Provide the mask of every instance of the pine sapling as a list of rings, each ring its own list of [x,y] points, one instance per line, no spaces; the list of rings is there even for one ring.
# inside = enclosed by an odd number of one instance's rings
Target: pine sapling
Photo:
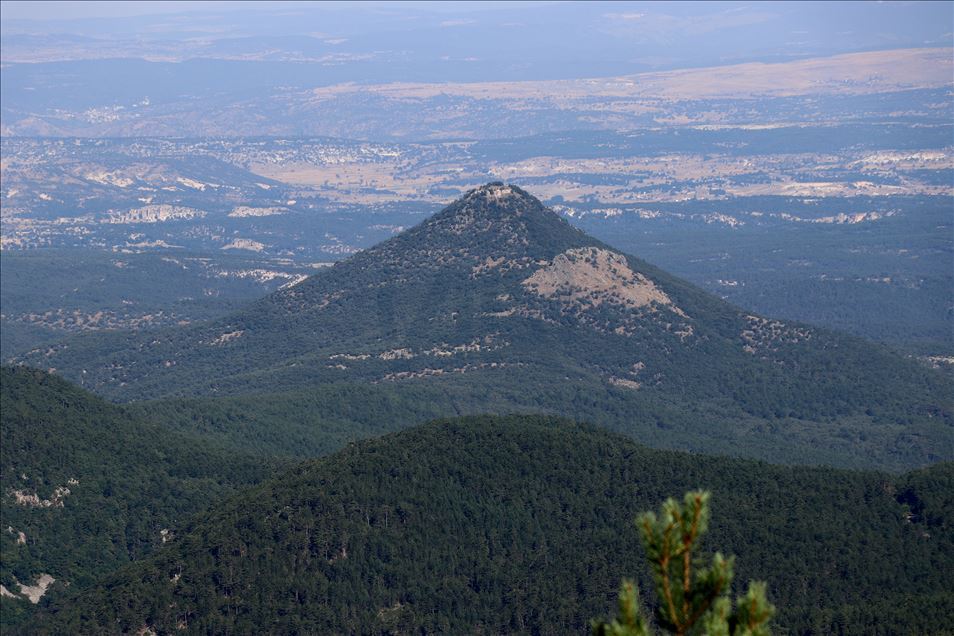
[[[694,491],[686,494],[681,504],[671,497],[663,503],[660,514],[646,512],[637,517],[636,524],[652,570],[658,601],[655,613],[656,624],[674,635],[704,634],[711,636],[765,636],[769,634],[768,624],[774,612],[773,606],[767,601],[765,583],[750,582],[747,594],[738,598],[734,607],[729,597],[733,574],[734,557],[726,558],[717,552],[708,567],[704,567],[699,553],[700,539],[707,532],[710,517],[709,492]],[[620,594],[619,617],[610,623],[593,622],[594,636],[648,636],[652,632],[642,615],[635,584],[624,580]]]

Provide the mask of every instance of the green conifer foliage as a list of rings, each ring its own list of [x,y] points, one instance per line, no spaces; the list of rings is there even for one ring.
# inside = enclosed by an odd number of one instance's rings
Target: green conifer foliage
[[[768,624],[775,609],[767,600],[765,583],[750,581],[747,593],[737,599],[734,608],[729,596],[733,575],[734,557],[726,558],[718,552],[713,556],[709,567],[705,567],[699,554],[700,540],[707,530],[710,516],[709,493],[705,491],[686,492],[682,504],[671,497],[663,503],[660,514],[646,512],[637,517],[636,524],[652,570],[659,603],[655,613],[656,623],[664,629],[678,636],[701,634],[708,636],[765,636],[769,634]],[[610,623],[593,622],[593,636],[648,636],[653,633],[641,612],[637,588],[632,581],[626,580],[622,583],[619,599],[619,616]]]

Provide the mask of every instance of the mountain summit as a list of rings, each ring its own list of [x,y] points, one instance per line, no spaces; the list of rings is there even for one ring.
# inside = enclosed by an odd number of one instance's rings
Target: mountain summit
[[[268,300],[299,316],[334,313],[338,306],[346,313],[352,311],[350,300],[359,302],[377,315],[378,323],[403,332],[416,325],[401,322],[402,297],[426,294],[417,310],[430,308],[432,314],[426,318],[429,333],[442,326],[459,331],[461,324],[475,319],[528,318],[551,324],[576,322],[606,333],[633,334],[640,322],[663,322],[668,330],[685,338],[693,332],[687,315],[652,281],[649,265],[629,262],[628,258],[576,229],[534,197],[516,186],[492,183],[473,190],[423,223],[332,268],[333,276],[315,276],[303,283],[275,295]],[[449,296],[446,292],[456,289],[460,292]]]
[[[742,452],[776,460],[803,461],[808,448],[813,460],[850,465],[905,466],[953,456],[947,389],[941,377],[874,345],[839,334],[751,315],[633,256],[625,255],[577,230],[519,187],[495,182],[473,190],[421,224],[224,319],[161,333],[83,338],[26,357],[30,364],[56,368],[92,389],[120,399],[185,395],[223,395],[304,389],[318,385],[376,387],[389,393],[428,390],[452,413],[534,409],[584,417],[641,435],[645,442],[727,452]],[[852,432],[833,442],[831,419]]]
[[[580,233],[529,193],[514,185],[506,185],[501,182],[493,182],[467,192],[459,199],[434,216],[422,223],[418,230],[426,231],[432,239],[441,240],[441,233],[446,232],[444,239],[448,236],[459,236],[471,244],[481,244],[481,237],[492,236],[502,240],[513,248],[523,248],[524,251],[534,243],[556,234],[566,233],[566,240],[579,240]]]
[[[497,182],[470,191],[446,208],[407,232],[357,255],[354,259],[373,264],[391,264],[398,258],[404,265],[429,269],[455,267],[459,265],[474,267],[487,259],[528,259],[553,257],[552,250],[568,246],[594,242],[567,223],[533,196],[518,187]]]
[[[497,314],[544,316],[540,300],[551,301],[561,306],[561,313],[575,315],[579,318],[604,305],[631,311],[641,308],[665,309],[683,319],[688,318],[648,277],[631,269],[626,257],[600,244],[574,228],[532,196],[518,187],[497,182],[473,190],[418,228],[430,243],[440,245],[442,249],[458,243],[455,258],[462,259],[469,265],[473,279],[510,278],[509,272],[523,272],[526,276],[515,276],[530,299],[523,304],[515,300]],[[602,325],[622,334],[633,327],[631,316],[620,315],[616,325]],[[688,334],[691,328],[684,320],[669,316],[682,324]],[[598,322],[590,319],[591,327]]]

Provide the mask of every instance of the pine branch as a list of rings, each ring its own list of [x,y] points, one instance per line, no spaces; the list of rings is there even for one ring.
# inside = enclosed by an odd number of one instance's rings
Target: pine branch
[[[658,595],[662,604],[656,611],[659,624],[677,636],[682,636],[700,629],[707,636],[770,636],[768,625],[775,609],[766,598],[766,583],[750,582],[747,593],[737,599],[735,610],[728,596],[733,578],[734,557],[726,558],[718,552],[713,556],[711,566],[701,570],[693,577],[692,564],[696,562],[701,538],[708,530],[710,493],[704,491],[686,492],[682,504],[671,498],[664,501],[659,516],[649,511],[638,516],[636,524],[653,573]],[[610,623],[593,622],[593,634],[597,636],[647,636],[651,633],[639,610],[636,589],[632,581],[624,581],[619,596],[619,618]]]

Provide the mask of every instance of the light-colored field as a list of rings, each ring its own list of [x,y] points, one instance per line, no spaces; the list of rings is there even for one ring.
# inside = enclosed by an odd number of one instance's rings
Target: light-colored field
[[[577,101],[596,97],[686,100],[764,96],[789,96],[809,94],[861,94],[920,88],[950,86],[954,77],[954,61],[950,48],[916,48],[846,54],[829,57],[778,63],[753,63],[705,68],[647,73],[607,78],[547,81],[452,83],[393,83],[370,86],[347,84],[318,88],[312,91],[315,100],[319,101],[357,92],[373,93],[397,100],[421,100],[441,96],[453,96],[492,100],[544,100],[569,106]]]
[[[388,158],[376,163],[359,162],[322,165],[272,163],[250,167],[254,172],[279,181],[314,189],[322,196],[340,203],[371,205],[399,201],[446,202],[448,189],[464,191],[492,180],[508,182],[534,178],[533,192],[542,199],[561,197],[567,202],[580,202],[590,198],[612,204],[624,204],[765,195],[826,197],[836,196],[927,195],[954,195],[951,185],[934,185],[903,177],[898,184],[879,183],[880,177],[895,175],[895,171],[915,169],[940,170],[954,168],[954,150],[939,151],[826,154],[807,153],[748,156],[687,154],[601,158],[570,158],[542,156],[511,162],[484,163],[464,160],[454,164],[424,162],[415,166],[403,157]],[[622,182],[604,185],[580,181],[580,175],[610,175]],[[866,174],[866,178],[838,179],[837,170],[854,169]],[[798,173],[812,173],[812,179],[792,177]],[[745,179],[761,175],[757,183],[747,183]]]
[[[605,129],[630,131],[648,125],[773,125],[801,115],[770,107],[774,98],[802,99],[810,107],[816,97],[867,95],[921,89],[942,89],[954,86],[954,55],[951,48],[914,48],[858,53],[774,63],[751,63],[584,79],[427,83],[340,84],[318,87],[308,84],[262,92],[251,100],[230,102],[212,110],[188,95],[171,105],[149,104],[123,110],[111,105],[76,112],[64,109],[27,111],[5,118],[2,131],[4,136],[117,137],[160,135],[197,137],[268,136],[317,136],[384,141],[407,140],[488,139],[539,134],[559,130]],[[909,107],[902,102],[876,115],[894,118],[948,113],[950,100],[937,99],[935,103]],[[810,117],[810,123],[817,124],[822,117]]]

